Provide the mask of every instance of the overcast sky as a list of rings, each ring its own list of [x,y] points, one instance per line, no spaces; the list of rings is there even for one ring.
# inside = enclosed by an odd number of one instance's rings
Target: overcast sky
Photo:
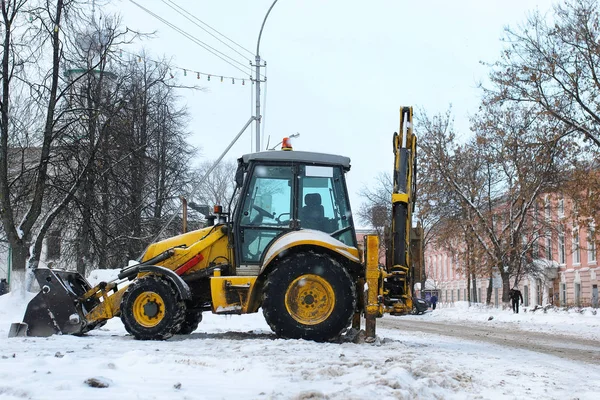
[[[260,56],[268,62],[266,92],[266,99],[262,99],[265,135],[260,147],[264,149],[269,135],[271,145],[298,131],[301,137],[293,140],[295,150],[327,152],[349,156],[353,162],[348,181],[354,211],[363,200],[356,194],[362,186],[370,185],[380,172],[391,172],[393,164],[392,135],[399,127],[399,106],[408,105],[434,113],[443,112],[452,104],[456,126],[463,135],[468,135],[469,116],[476,112],[480,100],[479,82],[485,82],[488,71],[479,61],[493,62],[499,57],[502,47],[500,40],[505,26],[515,26],[524,21],[528,12],[535,9],[547,12],[553,3],[548,0],[459,0],[455,1],[355,0],[279,0],[269,16],[261,39]],[[182,100],[189,108],[191,144],[201,147],[203,158],[216,159],[254,113],[253,85],[229,79],[220,82],[220,75],[247,78],[250,72],[242,72],[202,48],[127,0],[116,0],[116,5],[126,27],[141,31],[156,31],[156,37],[141,44],[149,54],[169,57],[178,68],[215,74],[209,83],[203,75],[199,81],[195,72],[172,71],[181,84],[199,84],[205,88],[203,92],[181,91]],[[273,0],[173,0],[176,4],[255,54],[260,25]],[[242,50],[237,54],[177,13],[162,0],[135,0],[140,4],[180,28],[240,62],[237,66],[243,70],[253,56]],[[227,159],[234,159],[253,150],[254,131],[248,129],[228,154]],[[140,44],[124,48],[131,52],[139,52]]]

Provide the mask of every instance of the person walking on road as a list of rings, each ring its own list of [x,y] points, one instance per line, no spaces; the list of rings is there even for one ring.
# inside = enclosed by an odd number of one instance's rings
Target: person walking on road
[[[521,291],[516,287],[509,292],[509,296],[512,302],[512,308],[514,313],[519,313],[519,299],[522,306],[523,302],[523,297]]]
[[[436,305],[438,300],[437,296],[435,294],[431,296],[430,301],[432,306],[432,310],[434,310],[436,309]]]

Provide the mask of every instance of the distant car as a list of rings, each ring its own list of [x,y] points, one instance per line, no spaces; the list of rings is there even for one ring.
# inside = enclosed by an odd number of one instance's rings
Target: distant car
[[[428,310],[429,306],[429,302],[423,299],[419,298],[413,297],[413,303],[412,314],[415,315],[423,314],[424,312]]]

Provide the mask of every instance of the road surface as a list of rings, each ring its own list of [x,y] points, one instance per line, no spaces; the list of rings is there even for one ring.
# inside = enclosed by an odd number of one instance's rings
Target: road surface
[[[504,326],[491,325],[487,326],[478,324],[445,321],[435,322],[428,318],[419,319],[387,316],[377,321],[377,328],[396,329],[411,332],[421,332],[431,334],[489,343],[519,349],[523,349],[556,356],[573,361],[583,362],[600,365],[600,343],[595,340],[585,339],[569,335],[525,331]]]

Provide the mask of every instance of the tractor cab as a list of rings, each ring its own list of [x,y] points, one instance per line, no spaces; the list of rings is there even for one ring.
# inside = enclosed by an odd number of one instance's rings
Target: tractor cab
[[[280,236],[293,230],[309,229],[322,232],[350,247],[357,247],[354,227],[345,180],[345,174],[350,168],[350,158],[341,156],[301,151],[268,151],[245,155],[238,160],[238,170],[236,174],[236,183],[241,189],[233,215],[233,223],[234,235],[237,239],[235,245],[235,257],[238,273],[255,275],[263,264],[263,259],[270,245]]]

